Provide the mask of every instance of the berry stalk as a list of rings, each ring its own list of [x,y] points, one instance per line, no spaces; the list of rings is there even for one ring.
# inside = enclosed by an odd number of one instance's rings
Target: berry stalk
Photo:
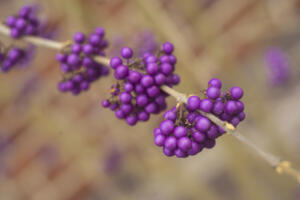
[[[232,124],[224,122],[212,114],[203,112],[199,110],[200,113],[212,121],[212,122],[221,127],[228,133],[234,136],[240,141],[248,146],[258,153],[268,164],[276,170],[276,172],[280,174],[285,173],[294,177],[300,182],[300,173],[296,170],[292,168],[290,162],[282,160],[278,157],[264,151],[258,147],[250,141],[243,135],[238,132]],[[24,36],[20,39],[37,46],[42,47],[48,48],[56,50],[61,51],[71,43],[67,42],[59,42],[35,36]],[[178,101],[187,104],[188,96],[173,89],[165,85],[161,86],[161,88],[163,91],[167,93]],[[109,58],[101,56],[94,56],[94,60],[101,64],[108,66],[110,62]],[[4,24],[0,23],[0,34],[10,37],[10,29]]]
[[[21,39],[27,42],[35,45],[40,47],[44,47],[57,50],[62,50],[66,45],[66,43],[59,42],[51,40],[44,38],[33,36],[25,36],[21,38]],[[10,30],[7,26],[2,23],[0,23],[0,34],[7,36],[10,36]]]

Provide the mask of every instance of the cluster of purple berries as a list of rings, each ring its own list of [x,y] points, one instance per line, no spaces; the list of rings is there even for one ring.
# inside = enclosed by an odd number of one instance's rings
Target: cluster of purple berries
[[[26,57],[26,51],[22,49],[15,46],[8,49],[9,50],[4,49],[0,51],[0,57],[1,71],[5,73],[12,69],[15,65],[22,63]]]
[[[56,58],[61,64],[61,69],[64,75],[63,79],[58,85],[58,89],[63,92],[71,91],[73,95],[77,95],[81,92],[89,89],[91,83],[97,80],[102,76],[108,75],[109,71],[108,67],[98,63],[92,57],[99,56],[104,56],[104,49],[108,46],[108,42],[104,39],[105,33],[104,28],[98,27],[93,33],[86,37],[86,35],[80,32],[75,33],[73,37],[74,43],[70,47],[66,49],[61,53],[57,54]]]
[[[131,48],[125,47],[121,50],[121,54],[125,61],[124,61],[119,57],[113,57],[110,61],[110,65],[114,70],[114,76],[117,80],[117,83],[112,86],[110,98],[102,101],[102,106],[107,107],[114,111],[117,118],[126,120],[129,125],[134,125],[139,121],[147,121],[150,117],[151,114],[158,114],[167,107],[165,99],[169,95],[160,89],[160,86],[167,85],[171,87],[178,84],[180,80],[179,76],[174,73],[176,61],[176,57],[172,54],[174,49],[173,44],[167,42],[162,45],[160,50],[156,56],[150,53],[145,53],[143,58],[132,60],[133,52]]]
[[[172,156],[174,155],[179,158],[184,158],[191,155],[195,155],[202,151],[203,148],[213,148],[215,145],[215,140],[226,132],[222,128],[216,125],[203,115],[199,111],[213,114],[222,120],[237,126],[239,122],[245,119],[244,105],[240,100],[243,95],[242,89],[238,87],[233,87],[228,93],[221,94],[220,90],[222,85],[221,81],[217,79],[211,79],[208,84],[209,86],[205,93],[207,97],[201,100],[198,96],[192,96],[188,98],[188,102],[185,106],[181,105],[178,107],[164,113],[164,121],[162,121],[159,127],[154,130],[154,141],[157,146],[163,147],[163,151],[166,156]]]
[[[10,28],[10,34],[12,38],[19,38],[25,35],[36,35],[39,33],[39,29],[40,23],[37,17],[36,16],[35,8],[32,6],[27,5],[22,7],[19,11],[17,15],[15,15],[7,17],[6,21],[6,25]]]
[[[233,87],[227,92],[221,93],[222,82],[218,79],[214,78],[208,82],[208,87],[205,93],[206,97],[201,100],[198,96],[193,96],[188,99],[188,103],[187,105],[189,110],[192,111],[199,109],[204,112],[213,114],[222,120],[232,124],[236,127],[239,123],[245,119],[244,105],[241,99],[243,96],[243,90],[239,87]]]

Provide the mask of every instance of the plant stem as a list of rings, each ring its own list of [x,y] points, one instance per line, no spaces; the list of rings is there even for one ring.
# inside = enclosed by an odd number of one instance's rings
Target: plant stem
[[[278,157],[264,151],[257,146],[246,138],[245,136],[238,132],[232,124],[223,121],[218,118],[212,114],[203,112],[199,110],[200,113],[205,116],[217,125],[221,127],[228,133],[232,135],[240,141],[245,144],[251,148],[256,152],[272,167],[276,170],[276,172],[280,174],[285,173],[294,177],[300,182],[300,172],[292,168],[290,162],[282,160]],[[44,47],[60,51],[70,44],[70,42],[59,42],[52,40],[47,39],[33,36],[25,36],[19,39],[32,44],[40,47]],[[187,95],[179,92],[165,85],[160,88],[168,94],[173,97],[179,102],[187,103],[188,97]],[[106,57],[99,56],[95,56],[94,59],[98,62],[104,65],[109,65],[110,59]],[[10,29],[5,25],[0,23],[0,34],[10,37]]]

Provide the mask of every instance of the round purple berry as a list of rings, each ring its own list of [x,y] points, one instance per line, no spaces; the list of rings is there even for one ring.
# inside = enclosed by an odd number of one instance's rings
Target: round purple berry
[[[177,138],[179,138],[187,136],[188,132],[187,128],[186,128],[182,126],[179,126],[175,128],[174,131],[174,136]]]
[[[209,99],[203,99],[202,101],[201,99],[200,105],[200,109],[204,112],[210,112],[212,110],[213,106],[213,102]]]
[[[239,87],[234,87],[232,88],[231,88],[230,92],[233,99],[236,100],[240,100],[238,99],[242,98],[243,94],[243,90]]]
[[[232,115],[236,114],[237,110],[238,112],[238,107],[235,101],[231,101],[231,100],[227,102],[226,101],[225,108],[225,112],[230,115]]]
[[[73,38],[76,43],[83,43],[85,40],[85,35],[83,33],[79,32],[78,32],[74,34]]]
[[[176,139],[174,136],[170,136],[165,140],[164,145],[164,147],[170,150],[172,150],[176,149],[177,144],[177,140]]]
[[[221,89],[222,85],[222,83],[219,79],[215,78],[214,78],[212,79],[208,82],[209,87],[210,86],[213,86],[218,88]]]
[[[199,109],[200,103],[201,101],[199,97],[197,96],[190,96],[188,99],[187,103],[187,107],[190,111],[194,111],[198,109]]]
[[[219,98],[220,94],[220,89],[216,87],[212,86],[213,87],[209,87],[206,92],[208,98],[212,99],[216,99]]]
[[[199,119],[196,123],[196,125],[195,125],[197,130],[201,132],[205,132],[206,131],[210,128],[211,124],[211,123],[207,118],[203,117]]]
[[[178,140],[178,144],[177,144],[180,149],[185,152],[189,150],[192,146],[192,144],[191,140],[187,137],[182,137]]]
[[[199,143],[203,143],[206,139],[206,137],[204,133],[196,131],[196,132],[193,133],[192,136],[194,140],[195,141]]]
[[[170,120],[167,120],[163,121],[160,125],[160,129],[162,133],[162,134],[167,135],[171,134],[173,132],[174,128],[174,122],[173,122]]]
[[[167,54],[172,54],[172,53],[174,49],[174,48],[173,44],[169,42],[165,42],[162,46],[162,50]]]
[[[165,138],[167,138],[163,135],[159,134],[155,136],[154,141],[157,146],[163,146],[165,142]]]
[[[164,117],[164,119],[169,120],[175,121],[176,119],[176,113],[172,111],[168,110],[170,111],[165,112]]]
[[[128,67],[124,65],[120,65],[116,68],[115,72],[117,76],[121,79],[122,79],[126,78],[129,72]]]
[[[130,59],[133,55],[133,53],[132,49],[128,47],[124,47],[123,49],[122,47],[121,53],[122,57],[126,59]]]
[[[110,60],[110,66],[114,69],[116,69],[120,64],[121,66],[122,62],[121,58],[117,57],[112,57]]]

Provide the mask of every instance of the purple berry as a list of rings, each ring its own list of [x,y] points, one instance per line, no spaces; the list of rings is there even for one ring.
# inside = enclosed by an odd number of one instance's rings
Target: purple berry
[[[162,63],[160,67],[161,68],[161,72],[166,75],[168,76],[169,75],[172,73],[174,69],[173,70],[173,66],[168,63]]]
[[[167,135],[168,135],[173,132],[174,128],[174,123],[170,120],[167,120],[163,121],[160,125],[160,129],[162,133],[162,134]]]
[[[215,78],[214,78],[212,79],[208,82],[209,87],[210,86],[213,86],[218,88],[221,89],[222,85],[222,83],[219,79]]]
[[[142,86],[146,87],[147,88],[153,85],[154,83],[154,82],[153,78],[149,75],[146,75],[142,77],[141,82]]]
[[[175,137],[174,136],[171,136],[167,137],[167,138],[164,143],[164,147],[170,150],[175,150],[177,145],[177,141]]]
[[[192,147],[191,145],[190,151],[189,149],[187,153],[190,155],[195,155],[200,152],[203,148],[202,146],[195,142],[192,142]]]
[[[127,104],[125,103],[130,103],[132,98],[131,94],[124,92],[120,94],[119,98],[121,102]]]
[[[238,107],[235,101],[231,101],[231,100],[227,102],[226,101],[225,108],[225,112],[230,115],[232,115],[236,114],[237,110],[238,112]]]
[[[164,84],[166,79],[165,75],[164,75],[160,73],[156,75],[155,74],[154,81],[155,79],[155,84],[161,86],[159,85],[163,85]]]
[[[167,156],[170,157],[174,155],[174,151],[168,149],[164,147],[163,149],[163,153]]]
[[[139,114],[138,112],[138,120],[143,121],[148,121],[150,117],[150,116],[147,112],[143,111],[142,110]]]
[[[97,34],[91,34],[89,38],[90,45],[91,44],[95,46],[99,45],[99,44],[101,41],[101,37]]]
[[[244,114],[246,113],[242,112],[238,115],[240,121],[243,121],[244,120],[246,115]]]
[[[156,113],[158,111],[158,107],[156,103],[152,102],[153,103],[149,103],[145,108],[145,111],[149,113]]]
[[[189,96],[187,103],[187,107],[190,111],[194,111],[198,109],[199,109],[200,103],[201,101],[199,97],[197,96],[191,96],[190,98]]]
[[[211,111],[213,107],[213,102],[209,99],[204,99],[202,100],[201,100],[200,104],[200,108],[203,112],[207,112],[207,113]]]
[[[139,94],[136,98],[136,102],[138,106],[143,107],[147,105],[148,103],[148,97],[146,95],[142,94],[140,96]]]
[[[243,94],[243,90],[239,87],[234,87],[232,88],[231,88],[230,92],[233,99],[236,100],[240,100],[238,99],[242,98]]]
[[[158,96],[160,93],[160,89],[156,86],[152,86],[148,88],[147,91],[148,96],[153,98]]]
[[[96,30],[94,32],[101,37],[104,37],[105,33],[105,31],[102,27],[98,27],[94,29]]]
[[[207,118],[203,117],[201,118],[196,122],[196,126],[195,126],[198,131],[203,132],[207,131],[210,127],[211,125],[211,123]]]
[[[123,110],[119,110],[115,111],[115,113],[116,117],[120,119],[124,119],[125,118],[125,114],[121,111]]]
[[[219,101],[216,101],[213,106],[212,111],[213,114],[218,115],[222,114],[224,110],[224,106],[223,102]]]
[[[166,137],[163,135],[159,134],[155,136],[154,141],[157,146],[163,146],[165,142]]]
[[[213,87],[209,87],[206,92],[208,98],[212,99],[216,99],[219,98],[220,94],[220,92],[219,88],[212,86]]]
[[[13,26],[14,28],[17,18],[14,16],[9,16],[6,20],[6,25],[12,28]]]
[[[19,31],[23,31],[27,24],[26,21],[22,18],[20,18],[16,20],[15,25],[15,29],[16,27]]]
[[[204,135],[202,132],[200,132],[197,131],[193,133],[192,136],[194,140],[195,141],[199,143],[203,143],[206,139],[205,133]]]
[[[126,59],[130,59],[133,55],[133,53],[132,49],[128,47],[124,47],[123,49],[122,47],[121,53],[122,57]]]
[[[174,49],[174,48],[173,44],[169,42],[165,42],[162,46],[162,50],[167,54],[172,54],[172,53]]]
[[[146,69],[147,73],[151,75],[153,75],[157,74],[159,70],[159,66],[155,63],[149,63],[148,65],[147,63]]]
[[[206,134],[208,138],[213,139],[215,139],[218,135],[218,130],[217,126],[213,125],[214,126],[211,126],[209,130],[208,130]]]
[[[126,78],[129,72],[128,67],[124,65],[120,65],[116,68],[115,72],[118,76],[118,77],[122,79]]]
[[[115,69],[120,65],[122,64],[122,60],[118,57],[112,57],[110,60],[110,66],[114,69]]]
[[[137,117],[134,115],[130,115],[126,117],[126,121],[128,125],[133,126],[137,123]]]
[[[174,131],[174,136],[177,138],[179,138],[187,136],[188,132],[187,128],[186,128],[182,126],[179,126],[175,128]]]
[[[236,127],[240,122],[239,117],[233,117],[230,122],[230,123]]]
[[[178,148],[178,150],[177,148],[174,152],[176,157],[180,158],[184,158],[188,156],[187,155],[185,152]]]
[[[83,33],[79,32],[78,32],[74,34],[73,38],[76,43],[80,43],[80,44],[84,42],[85,40],[85,35]]]
[[[214,147],[215,145],[215,140],[209,139],[207,140],[206,140],[204,144],[206,148],[210,149]]]
[[[175,113],[172,111],[167,111],[166,113],[165,111],[164,118],[164,119],[174,121],[176,120],[176,113]],[[175,132],[174,133],[175,135]]]
[[[129,83],[125,83],[124,86],[124,90],[127,92],[129,92],[133,91],[134,87],[133,84]]]
[[[161,134],[161,130],[159,128],[155,128],[153,133],[155,137],[156,136]]]
[[[128,78],[131,83],[138,83],[142,77],[142,76],[139,72],[135,71],[130,71],[129,73],[129,77]]]
[[[178,141],[178,143],[177,144],[180,149],[185,152],[189,150],[192,146],[192,144],[191,140],[187,137],[181,137]]]

